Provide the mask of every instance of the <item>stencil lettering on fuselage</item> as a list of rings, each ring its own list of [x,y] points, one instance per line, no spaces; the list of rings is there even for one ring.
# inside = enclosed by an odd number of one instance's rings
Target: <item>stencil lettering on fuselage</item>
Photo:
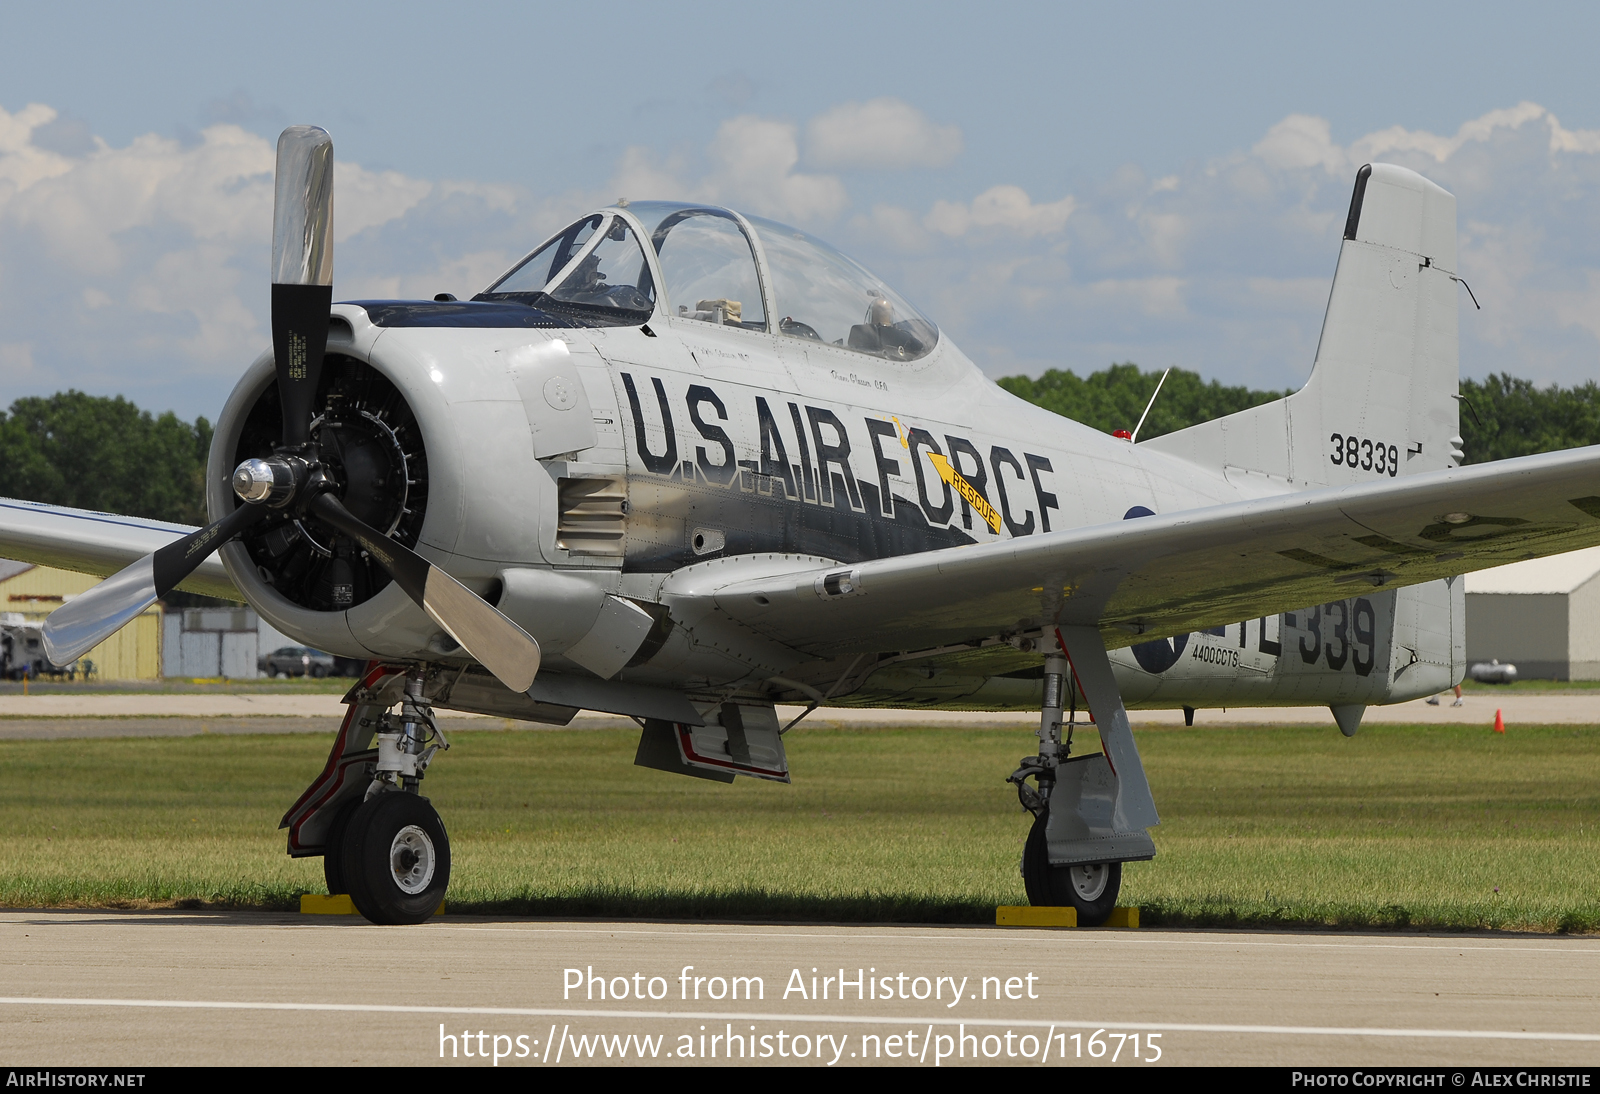
[[[854,408],[726,382],[690,382],[688,378],[633,368],[617,373],[628,422],[629,528],[624,565],[630,570],[664,572],[698,560],[678,526],[714,527],[726,533],[725,554],[777,551],[813,554],[851,562],[1042,532],[1060,526],[1061,502],[1055,490],[1057,458],[909,423],[901,431],[893,419]]]
[[[1362,677],[1370,676],[1378,665],[1385,663],[1391,620],[1367,597],[1356,597],[1293,612],[1133,645],[1130,650],[1139,666],[1152,675],[1164,674],[1182,662],[1190,672],[1208,669],[1262,673],[1347,673]]]

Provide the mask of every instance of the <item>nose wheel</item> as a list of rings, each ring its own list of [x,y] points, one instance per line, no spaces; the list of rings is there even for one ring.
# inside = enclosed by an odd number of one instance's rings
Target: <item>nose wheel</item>
[[[348,890],[343,863],[343,851],[344,839],[351,819],[356,811],[363,803],[358,797],[342,804],[329,827],[323,861],[327,890],[330,895],[347,894]]]
[[[1104,923],[1115,909],[1120,889],[1122,864],[1117,862],[1070,865],[1053,865],[1049,862],[1046,835],[1048,811],[1036,816],[1025,845],[1022,863],[1022,874],[1029,903],[1034,906],[1075,907],[1079,926],[1098,926]]]
[[[441,906],[450,878],[450,846],[442,821],[427,799],[404,790],[380,793],[362,803],[351,816],[344,833],[339,862],[351,900],[362,915],[376,924],[414,924],[426,921]]]

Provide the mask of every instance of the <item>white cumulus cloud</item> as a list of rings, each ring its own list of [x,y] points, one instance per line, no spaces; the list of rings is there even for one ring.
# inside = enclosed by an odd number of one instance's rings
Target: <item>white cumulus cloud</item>
[[[272,140],[232,124],[210,126],[189,143],[148,133],[116,149],[94,137],[66,154],[40,146],[35,137],[59,117],[55,108],[35,103],[14,113],[0,110],[0,327],[26,336],[7,343],[2,370],[14,382],[125,391],[137,399],[140,388],[163,391],[153,399],[186,402],[203,389],[202,411],[213,415],[234,375],[264,346],[275,151]],[[441,184],[341,161],[336,163],[336,286],[360,282],[366,241],[347,256],[344,245],[373,239],[417,214]],[[467,269],[432,255],[431,270],[467,274]],[[470,265],[473,277],[496,263],[482,258]],[[510,262],[511,245],[498,267]]]
[[[806,132],[807,161],[826,168],[903,169],[939,167],[953,162],[964,148],[961,130],[955,125],[936,125],[920,110],[898,98],[884,97],[864,102],[841,103],[809,121]]]
[[[1300,114],[1292,114],[1272,126],[1253,150],[1255,155],[1271,167],[1290,170],[1320,167],[1334,174],[1341,174],[1348,168],[1345,150],[1334,143],[1328,121],[1322,118]]]
[[[721,122],[705,150],[699,171],[682,152],[660,159],[645,148],[636,146],[625,149],[611,183],[611,190],[630,198],[680,198],[728,205],[749,212],[797,222],[828,221],[839,215],[850,203],[844,185],[836,176],[797,171],[800,158],[797,126],[786,121],[743,114]]]
[[[882,205],[851,221],[863,260],[925,308],[974,359],[994,373],[1059,367],[1085,372],[1128,359],[1153,367],[1176,364],[1225,381],[1281,390],[1302,383],[1312,364],[1356,171],[1366,162],[1385,161],[1412,168],[1452,191],[1458,200],[1461,272],[1484,306],[1480,312],[1462,289],[1460,318],[1462,375],[1504,371],[1540,382],[1583,383],[1600,376],[1600,131],[1569,128],[1542,105],[1522,102],[1471,117],[1446,134],[1400,125],[1340,138],[1326,118],[1300,113],[1283,116],[1246,149],[1221,150],[1153,183],[1137,164],[1124,165],[1066,197],[1041,204],[1015,186],[994,186],[970,201],[949,197],[914,217],[904,208]]]
[[[954,237],[964,235],[974,229],[1002,229],[1025,237],[1046,236],[1060,232],[1076,208],[1076,199],[1070,195],[1055,202],[1035,204],[1023,188],[1003,183],[985,190],[968,203],[945,201],[937,201],[923,221],[929,229]]]
[[[1278,389],[1299,384],[1310,368],[1356,169],[1382,159],[1416,169],[1457,194],[1460,216],[1460,270],[1484,305],[1478,312],[1463,294],[1460,330],[1464,374],[1506,371],[1542,382],[1583,383],[1600,371],[1600,130],[1571,129],[1537,103],[1517,103],[1466,120],[1448,134],[1399,125],[1339,139],[1326,118],[1288,114],[1244,148],[1225,149],[1156,180],[1131,163],[1066,193],[990,180],[938,200],[878,200],[855,210],[840,170],[938,167],[959,154],[960,133],[894,98],[830,108],[805,124],[745,112],[710,121],[699,136],[672,147],[626,148],[606,175],[574,179],[571,192],[536,195],[514,185],[408,175],[337,163],[335,292],[342,298],[473,294],[564,222],[617,198],[675,197],[714,202],[802,225],[851,253],[917,304],[978,362],[995,373],[1061,367],[1087,372],[1115,361],[1181,365],[1225,381]],[[149,133],[115,148],[91,134],[67,143],[41,130],[61,122],[54,107],[36,104],[0,116],[0,374],[11,397],[72,387],[125,394],[152,408],[213,415],[243,365],[265,345],[273,144],[268,137],[225,123],[182,141]]]

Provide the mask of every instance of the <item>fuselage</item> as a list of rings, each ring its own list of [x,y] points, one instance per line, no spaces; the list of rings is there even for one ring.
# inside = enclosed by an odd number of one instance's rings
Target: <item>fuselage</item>
[[[650,308],[623,322],[529,321],[503,304],[337,304],[329,344],[330,361],[364,361],[388,379],[408,403],[426,449],[427,495],[416,549],[492,598],[546,646],[548,670],[562,671],[562,644],[578,641],[536,603],[516,603],[520,571],[550,570],[640,604],[658,623],[620,678],[709,692],[781,678],[824,689],[840,683],[844,667],[767,649],[742,651],[705,642],[662,606],[670,575],[734,558],[813,559],[844,563],[1034,535],[1235,501],[1261,494],[1210,468],[1098,432],[1032,405],[994,385],[941,331],[867,322],[850,328],[849,342],[915,329],[916,354],[821,337],[781,295],[756,231],[743,220],[760,275],[743,282],[763,300],[675,299],[671,272],[649,246],[637,281],[651,288]],[[1389,591],[1227,628],[1226,633],[1147,641],[1112,658],[1129,705],[1209,705],[1231,702],[1381,702],[1438,689],[1453,671],[1449,592]],[[832,696],[842,702],[943,706],[1027,706],[1035,703],[1037,654],[1002,640],[971,651],[901,651]],[[391,587],[341,612],[310,610],[258,581],[251,598],[273,623],[306,643],[345,655],[450,660],[432,622]],[[269,355],[248,372],[220,421],[213,463],[231,467],[242,418],[273,382]],[[1445,612],[1442,651],[1406,632],[1407,600]],[[650,221],[613,209],[600,230],[649,237]],[[1396,661],[1422,645],[1425,667],[1395,676]],[[250,584],[242,547],[227,548],[230,572]],[[777,322],[730,321],[753,314],[784,318]]]

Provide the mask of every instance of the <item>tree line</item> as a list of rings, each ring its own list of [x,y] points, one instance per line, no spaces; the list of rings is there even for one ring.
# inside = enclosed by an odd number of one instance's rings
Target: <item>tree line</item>
[[[97,397],[73,390],[46,397],[19,398],[0,417],[0,496],[196,525],[205,524],[204,474],[213,428],[204,416],[189,423],[170,411],[156,417],[122,397]],[[1531,381],[1501,374],[1461,382],[1461,433],[1468,464],[1600,443],[1600,386],[1593,382],[1570,388],[1535,386]],[[998,383],[1014,395],[1105,432],[1135,427],[1162,375],[1124,362],[1081,377],[1069,370],[1049,370],[1039,377],[1007,376]],[[1285,397],[1289,392],[1223,385],[1187,370],[1173,368],[1139,435],[1143,440]]]
[[[1162,370],[1143,372],[1133,363],[1115,364],[1080,379],[1073,371],[1051,369],[1035,380],[1023,375],[1001,378],[998,384],[1013,394],[1053,412],[1105,432],[1134,429],[1161,380]],[[1197,372],[1173,368],[1138,435],[1140,439],[1149,439],[1284,397],[1291,391],[1255,391],[1243,386],[1227,387],[1214,380],[1206,383]]]
[[[1558,385],[1540,388],[1531,381],[1495,373],[1482,381],[1462,380],[1460,420],[1466,463],[1478,463],[1600,443],[1600,388],[1594,381],[1566,389]],[[1081,378],[1071,371],[1049,370],[1037,379],[1016,375],[997,381],[1006,390],[1037,405],[1100,430],[1133,429],[1160,380],[1160,370],[1142,371],[1133,363],[1116,364]],[[1265,391],[1204,381],[1196,372],[1173,368],[1140,432],[1139,439],[1148,439],[1284,397],[1293,391]]]
[[[0,418],[0,494],[20,499],[194,525],[205,524],[204,472],[213,429],[204,416],[188,423],[170,411],[157,417],[122,397],[96,397],[71,389],[48,397],[27,397],[16,400]]]

